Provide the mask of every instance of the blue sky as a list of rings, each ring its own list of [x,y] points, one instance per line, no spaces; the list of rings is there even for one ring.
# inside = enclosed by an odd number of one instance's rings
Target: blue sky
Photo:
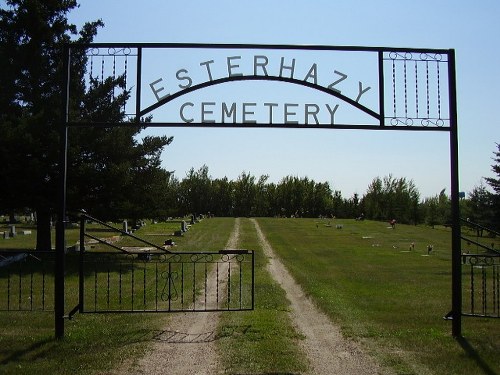
[[[468,192],[481,183],[481,177],[492,176],[491,167],[493,154],[500,139],[500,118],[497,113],[500,102],[497,92],[500,82],[499,22],[500,2],[491,0],[477,2],[459,1],[267,1],[256,0],[251,2],[221,1],[103,1],[86,0],[70,16],[70,20],[79,26],[85,21],[102,19],[106,25],[99,32],[95,42],[146,42],[271,44],[351,46],[370,46],[456,49],[457,71],[460,179],[460,190]],[[163,166],[181,179],[191,167],[197,169],[206,163],[213,178],[226,176],[234,180],[244,171],[258,177],[266,173],[274,183],[288,175],[311,178],[318,182],[328,181],[333,189],[342,191],[344,198],[356,193],[364,194],[373,177],[391,175],[414,180],[423,197],[435,195],[444,187],[449,193],[449,137],[447,132],[427,132],[297,129],[217,129],[177,127],[147,130],[149,134],[174,135],[174,141],[163,153]],[[266,94],[271,89],[265,86],[233,85],[203,93],[209,101],[251,100],[253,96]],[[163,65],[150,67],[151,81],[168,71],[167,58],[159,58]],[[304,102],[311,93],[296,90],[288,101]],[[361,75],[364,70],[340,61],[352,75]],[[197,62],[211,57],[198,55],[192,58]],[[277,98],[284,88],[274,84]],[[188,63],[183,61],[176,69]]]

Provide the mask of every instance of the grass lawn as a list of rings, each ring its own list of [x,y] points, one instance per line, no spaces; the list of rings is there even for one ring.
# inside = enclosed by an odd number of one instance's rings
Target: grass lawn
[[[259,223],[273,247],[295,278],[323,311],[342,327],[344,334],[363,343],[382,363],[395,369],[398,374],[500,374],[500,319],[463,318],[464,342],[460,343],[451,337],[451,324],[442,318],[451,308],[450,228],[397,225],[396,230],[388,229],[388,223],[346,220],[290,219],[258,218]],[[89,374],[104,373],[126,358],[140,357],[148,347],[152,337],[169,319],[169,314],[76,314],[73,320],[66,322],[66,337],[61,340],[54,340],[53,314],[49,312],[0,312],[0,373],[29,374],[36,373],[71,374]],[[296,345],[301,338],[291,326],[288,315],[289,305],[283,291],[265,270],[266,259],[262,255],[252,223],[247,219],[241,219],[239,247],[256,250],[255,291],[256,302],[254,311],[222,314],[218,343],[224,367],[228,373],[300,373],[305,371],[307,363]],[[215,218],[201,221],[182,237],[174,237],[178,251],[215,251],[223,248],[233,228],[234,218]],[[161,223],[141,228],[136,234],[160,245],[167,238],[162,236],[180,228],[180,223]],[[67,310],[71,309],[76,293],[76,275],[69,266],[67,278]],[[28,241],[25,237],[0,241],[0,247],[24,247]],[[78,229],[70,229],[67,237],[76,242]],[[428,244],[434,245],[433,253],[426,257]],[[95,227],[96,236],[107,236]],[[415,251],[409,251],[410,243],[415,243]],[[342,229],[336,229],[336,224],[343,224]]]
[[[348,220],[280,219],[261,218],[259,222],[268,239],[295,278],[323,311],[340,324],[345,335],[350,336],[365,343],[382,362],[394,368],[401,374],[489,374],[500,373],[500,319],[463,318],[463,333],[466,340],[461,344],[451,337],[451,324],[441,318],[451,309],[451,276],[450,229],[399,225],[393,231],[386,223]],[[431,255],[427,257],[427,247],[430,243],[434,249]],[[415,251],[409,251],[411,242],[415,244]],[[336,229],[337,224],[341,224],[343,229]]]
[[[54,340],[54,312],[10,312],[0,311],[0,374],[89,374],[102,373],[114,367],[125,358],[139,357],[144,353],[154,334],[165,325],[169,318],[169,314],[76,314],[73,320],[65,320],[65,337],[61,340]],[[209,219],[197,224],[182,237],[175,237],[178,251],[188,251],[217,250],[223,248],[233,227],[234,219]],[[77,292],[77,278],[75,269],[70,263],[67,268],[66,285],[66,313],[75,306]],[[169,233],[172,223],[164,223],[153,226],[149,225],[140,229],[136,234],[148,238],[147,233],[160,232]],[[22,248],[27,241],[26,236],[7,240],[9,247]],[[70,229],[67,238],[78,238],[78,229]],[[162,236],[152,236],[154,242],[160,244],[166,239]],[[113,235],[111,233],[96,231],[97,236]],[[174,228],[180,228],[178,222]]]

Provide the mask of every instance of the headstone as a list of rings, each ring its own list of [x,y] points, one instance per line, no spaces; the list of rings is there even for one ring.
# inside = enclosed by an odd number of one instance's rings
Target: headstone
[[[9,239],[10,237],[9,238],[9,233],[5,231],[4,233],[3,231],[3,239]]]
[[[195,217],[193,214],[191,217],[191,225],[194,225],[195,223]]]
[[[128,233],[128,224],[127,220],[124,220],[123,223],[123,231],[127,233]]]
[[[182,221],[181,224],[181,230],[182,232],[186,232],[187,230],[187,225],[185,221]]]
[[[16,230],[15,225],[10,225],[10,229],[9,236],[11,237],[15,237],[16,235]]]

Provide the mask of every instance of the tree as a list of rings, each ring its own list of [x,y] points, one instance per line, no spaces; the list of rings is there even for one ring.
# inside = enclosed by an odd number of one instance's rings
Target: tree
[[[495,157],[493,159],[495,163],[491,166],[492,170],[496,175],[498,177],[488,177],[484,179],[491,188],[492,188],[494,192],[491,196],[492,214],[491,222],[488,224],[500,231],[500,143],[496,143],[497,149],[494,153]]]
[[[396,219],[400,222],[405,223],[412,223],[416,224],[418,221],[418,208],[420,197],[418,190],[412,180],[406,180],[406,178],[395,178],[391,175],[382,178],[376,177],[369,186],[367,192],[363,198],[362,204],[367,218],[378,220],[387,220]]]
[[[53,197],[56,196],[57,162],[58,126],[62,117],[60,111],[62,104],[60,90],[62,66],[61,45],[70,41],[71,36],[76,34],[76,27],[67,23],[66,14],[77,6],[76,1],[63,1],[7,0],[8,9],[0,9],[0,57],[2,72],[0,80],[1,93],[0,103],[4,110],[0,119],[0,132],[3,136],[0,145],[9,167],[3,177],[10,183],[1,190],[1,195],[11,202],[8,208],[31,207],[36,210],[38,224],[37,239],[37,249],[50,249],[50,218],[51,210],[54,206]]]
[[[62,46],[77,37],[77,43],[90,43],[103,25],[101,21],[86,23],[78,34],[76,26],[68,24],[67,14],[78,5],[75,0],[8,0],[8,9],[0,9],[0,63],[6,74],[0,75],[0,102],[5,111],[0,114],[0,136],[0,152],[9,167],[3,175],[9,183],[0,187],[0,205],[10,210],[26,207],[34,208],[37,215],[37,249],[51,249],[50,220],[55,204],[58,176],[59,129],[63,120],[61,86],[63,81]],[[159,159],[162,149],[173,140],[167,137],[147,137],[140,142],[136,139],[141,128],[123,128],[109,129],[86,129],[73,132],[69,152],[70,159],[68,201],[70,207],[94,210],[108,217],[125,217],[143,215],[158,205],[163,198],[162,190],[167,186],[169,174],[161,168]],[[97,117],[102,121],[124,122],[123,104],[129,97],[123,76],[101,80],[91,79],[88,88],[85,79],[87,58],[85,49],[74,49],[71,58],[71,93],[70,112],[75,119],[91,120]],[[115,96],[115,87],[120,92]]]

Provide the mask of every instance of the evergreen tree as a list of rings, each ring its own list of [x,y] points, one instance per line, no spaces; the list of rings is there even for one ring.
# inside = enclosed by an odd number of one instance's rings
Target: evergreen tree
[[[0,185],[0,208],[11,211],[27,207],[35,210],[37,217],[37,249],[51,249],[50,220],[56,203],[59,153],[59,132],[62,120],[63,45],[75,41],[79,43],[90,43],[103,25],[101,21],[86,23],[78,33],[76,26],[68,23],[67,14],[78,6],[76,0],[8,0],[5,8],[0,9],[0,88],[0,103],[2,110],[0,114],[0,155],[6,166],[2,177],[8,182]],[[71,133],[69,154],[70,158],[68,198],[71,208],[85,208],[117,217],[143,215],[165,198],[159,192],[167,186],[169,174],[161,169],[159,157],[163,148],[171,142],[173,138],[161,137],[145,138],[142,143],[136,140],[140,128],[93,129],[79,130]],[[87,58],[85,49],[72,49],[70,70],[71,74],[70,90],[72,94],[70,109],[73,119],[91,120],[98,116],[101,121],[124,122],[123,105],[129,95],[124,83],[124,77],[109,78],[103,81],[91,80],[88,88],[85,79]],[[115,96],[115,87],[120,93]]]
[[[497,151],[493,153],[496,155],[493,159],[495,163],[491,167],[497,178],[491,177],[485,178],[486,181],[495,193],[491,194],[492,216],[489,224],[494,228],[492,229],[500,230],[500,143],[496,143]]]

